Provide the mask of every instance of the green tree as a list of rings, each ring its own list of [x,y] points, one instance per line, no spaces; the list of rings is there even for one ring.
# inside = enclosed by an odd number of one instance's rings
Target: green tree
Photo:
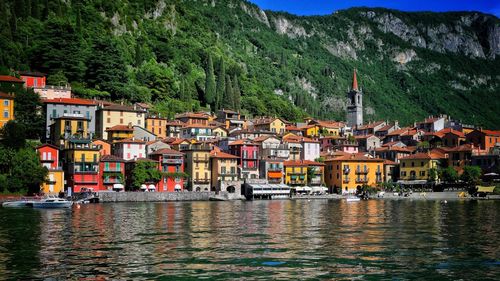
[[[132,171],[132,185],[134,189],[139,189],[142,184],[152,183],[156,183],[160,181],[162,176],[160,171],[158,169],[156,163],[147,161],[141,161],[137,161],[133,170]]]
[[[456,170],[452,167],[448,167],[444,169],[441,169],[439,172],[440,175],[439,176],[441,180],[447,183],[455,183],[458,179],[458,174]]]
[[[216,96],[218,93],[216,89],[216,85],[215,78],[213,63],[211,55],[209,54],[208,56],[206,68],[205,93],[205,100],[206,104],[209,104],[213,106],[215,105],[217,99]],[[217,86],[218,88],[218,83]]]
[[[10,120],[0,129],[0,134],[2,137],[1,142],[5,147],[15,149],[19,149],[25,146],[26,142],[26,135],[27,131],[25,126],[16,121]]]
[[[59,70],[53,74],[47,76],[47,84],[50,85],[63,86],[68,84],[68,80],[63,71]]]
[[[462,174],[460,177],[461,180],[470,185],[473,185],[478,184],[481,176],[481,168],[477,166],[465,166]]]
[[[429,176],[428,180],[432,182],[436,181],[438,176],[438,172],[436,168],[431,168],[429,171]]]
[[[17,151],[12,160],[12,166],[11,170],[9,191],[14,192],[25,191],[29,194],[39,193],[41,184],[47,180],[48,169],[40,165],[40,160],[38,154],[34,148],[30,147],[26,147]]]
[[[110,92],[113,99],[119,99],[124,97],[124,87],[127,76],[126,71],[126,63],[122,55],[123,51],[118,46],[116,40],[103,36],[95,39],[92,49],[92,52],[87,62],[87,67],[86,78],[89,85],[103,91]]]
[[[235,109],[234,102],[234,96],[232,84],[229,75],[226,75],[226,90],[223,98],[223,102],[221,105],[228,106],[225,108]]]
[[[42,103],[39,94],[35,93],[32,88],[28,89],[24,89],[17,91],[15,98],[14,109],[14,114],[17,122],[21,128],[30,129],[25,131],[25,137],[29,139],[40,139],[44,135],[45,131],[45,120],[41,113]]]
[[[234,105],[234,110],[238,111],[241,107],[241,91],[239,85],[238,78],[235,73],[233,80],[233,87],[234,99],[233,97]]]
[[[215,109],[217,110],[223,107],[223,104],[226,104],[226,101],[223,100],[225,95],[226,95],[226,75],[225,66],[223,58],[221,58],[219,64],[219,68],[217,76],[217,80],[216,95]]]

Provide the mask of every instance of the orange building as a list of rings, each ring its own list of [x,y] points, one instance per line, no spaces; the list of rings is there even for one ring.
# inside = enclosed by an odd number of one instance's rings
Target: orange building
[[[466,139],[467,143],[469,143],[473,144],[478,147],[482,150],[488,151],[496,145],[494,144],[500,143],[500,131],[486,130],[475,130],[466,135]]]
[[[167,126],[168,120],[165,118],[157,117],[153,117],[151,116],[146,118],[146,129],[153,133],[154,134],[159,138],[163,139],[167,137]]]

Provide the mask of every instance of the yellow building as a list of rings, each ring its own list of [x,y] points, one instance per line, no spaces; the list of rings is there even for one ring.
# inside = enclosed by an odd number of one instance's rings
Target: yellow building
[[[324,181],[324,165],[325,164],[307,160],[291,160],[287,161],[284,161],[285,175],[285,184],[292,186],[304,186],[308,185],[313,186],[317,186],[321,185]]]
[[[134,137],[134,130],[132,126],[130,125],[117,125],[110,128],[106,129],[106,131],[108,134],[108,141],[112,143],[116,141],[125,139],[129,139]]]
[[[325,172],[325,182],[328,187],[337,191],[341,190],[342,193],[355,193],[358,187],[365,185],[374,187],[383,182],[384,178],[384,159],[374,158],[370,158],[360,154],[349,154],[325,160],[326,167]]]
[[[145,121],[146,113],[143,109],[136,106],[113,105],[109,105],[101,108],[96,112],[96,131],[97,137],[104,139],[108,139],[108,132],[105,130],[116,125],[128,125],[132,126],[136,125],[141,127],[145,127]]]
[[[150,116],[150,117],[146,118],[146,129],[153,133],[154,134],[159,138],[163,139],[167,137],[167,126],[168,120],[165,118],[158,117],[154,117]]]
[[[188,184],[188,189],[194,191],[209,191],[211,182],[210,155],[211,148],[209,145],[201,144],[191,144],[182,151],[185,155],[185,172],[189,175]]]
[[[99,167],[100,151],[101,147],[93,145],[90,141],[80,140],[70,140],[68,146],[64,151],[63,163],[63,167],[65,171],[66,179],[68,187],[71,187],[74,192],[79,192],[83,190],[83,188],[89,189],[97,191],[99,186],[99,174],[98,176]]]
[[[300,127],[301,128],[303,132],[303,136],[310,137],[310,138],[314,137],[318,137],[320,133],[320,127],[316,125],[306,125],[308,126]]]
[[[88,133],[88,128],[90,119],[83,117],[79,114],[64,114],[63,116],[59,117],[53,119],[53,122],[50,126],[51,134],[50,132],[51,139],[51,143],[57,145],[62,145],[66,148],[68,139],[90,139],[91,137]]]
[[[334,136],[338,136],[344,133],[343,130],[345,126],[344,122],[330,121],[316,120],[312,120],[307,124],[312,125],[317,125],[319,129],[319,133],[320,132],[325,135]]]
[[[2,128],[4,124],[8,122],[9,121],[14,119],[14,96],[12,95],[0,92],[0,128]]]
[[[212,191],[227,191],[233,193],[241,190],[238,175],[238,166],[237,161],[239,157],[232,155],[227,153],[221,152],[219,148],[215,148],[210,152],[211,164],[211,185]]]
[[[265,131],[269,131],[278,134],[282,135],[285,134],[286,130],[286,122],[280,118],[258,118],[260,119],[255,119],[251,122],[253,122],[253,126],[255,130]]]
[[[64,192],[64,173],[59,163],[59,148],[56,146],[48,144],[43,144],[36,148],[39,155],[39,158],[42,166],[48,168],[48,174],[45,182],[41,184],[40,191],[46,194],[57,194],[60,192]]]
[[[212,129],[212,135],[216,137],[223,138],[227,137],[228,133],[228,132],[223,126],[219,126]]]
[[[405,181],[427,181],[429,178],[429,173],[431,169],[436,169],[436,173],[439,166],[440,160],[443,156],[439,154],[433,153],[417,153],[400,159],[400,180]]]

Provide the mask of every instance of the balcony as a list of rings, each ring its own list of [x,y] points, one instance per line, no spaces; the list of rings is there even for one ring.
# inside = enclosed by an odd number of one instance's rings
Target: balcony
[[[358,183],[368,183],[368,178],[356,178],[355,182]]]
[[[249,160],[256,160],[259,158],[255,155],[256,156],[251,155],[247,155],[243,154],[242,159]]]
[[[209,162],[209,158],[208,156],[202,157],[195,156],[197,157],[193,157],[193,161],[196,162]]]
[[[93,179],[74,179],[74,183],[85,184],[98,184],[98,182],[97,178]]]
[[[348,168],[343,170],[343,174],[344,174],[346,175],[350,173],[350,169]]]
[[[120,184],[123,182],[120,179],[116,178],[105,178],[103,181],[104,184]]]
[[[196,184],[208,184],[210,181],[210,179],[193,179],[193,183]]]
[[[356,174],[368,174],[369,172],[369,168],[364,168],[366,169],[356,169]]]
[[[123,171],[119,168],[104,168],[103,172],[106,173],[120,173]]]
[[[343,179],[343,183],[349,183],[350,182],[350,178],[347,177]]]
[[[165,157],[162,161],[163,164],[172,164],[179,165],[183,164],[183,160],[181,159],[165,159]]]

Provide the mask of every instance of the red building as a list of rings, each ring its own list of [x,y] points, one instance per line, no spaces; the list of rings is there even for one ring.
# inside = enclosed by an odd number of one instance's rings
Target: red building
[[[50,170],[51,169],[55,169],[59,168],[59,150],[57,146],[49,144],[43,144],[36,148],[37,149],[42,165],[43,166]]]
[[[180,191],[184,189],[184,180],[183,176],[184,170],[184,154],[178,151],[170,149],[164,148],[166,149],[161,149],[150,154],[150,157],[158,162],[158,168],[163,174],[162,178],[157,185],[157,192],[169,192]]]
[[[45,74],[38,72],[28,72],[20,71],[19,74],[21,78],[25,83],[25,87],[30,88],[44,88],[46,85],[46,79]]]
[[[120,191],[124,190],[125,168],[125,160],[119,157],[112,155],[105,155],[100,158],[99,171],[99,185],[98,190],[111,190]]]
[[[233,155],[238,156],[238,164],[241,174],[240,178],[245,179],[249,178],[254,179],[259,178],[258,159],[258,155],[259,145],[250,140],[242,139],[229,143],[229,152]]]

